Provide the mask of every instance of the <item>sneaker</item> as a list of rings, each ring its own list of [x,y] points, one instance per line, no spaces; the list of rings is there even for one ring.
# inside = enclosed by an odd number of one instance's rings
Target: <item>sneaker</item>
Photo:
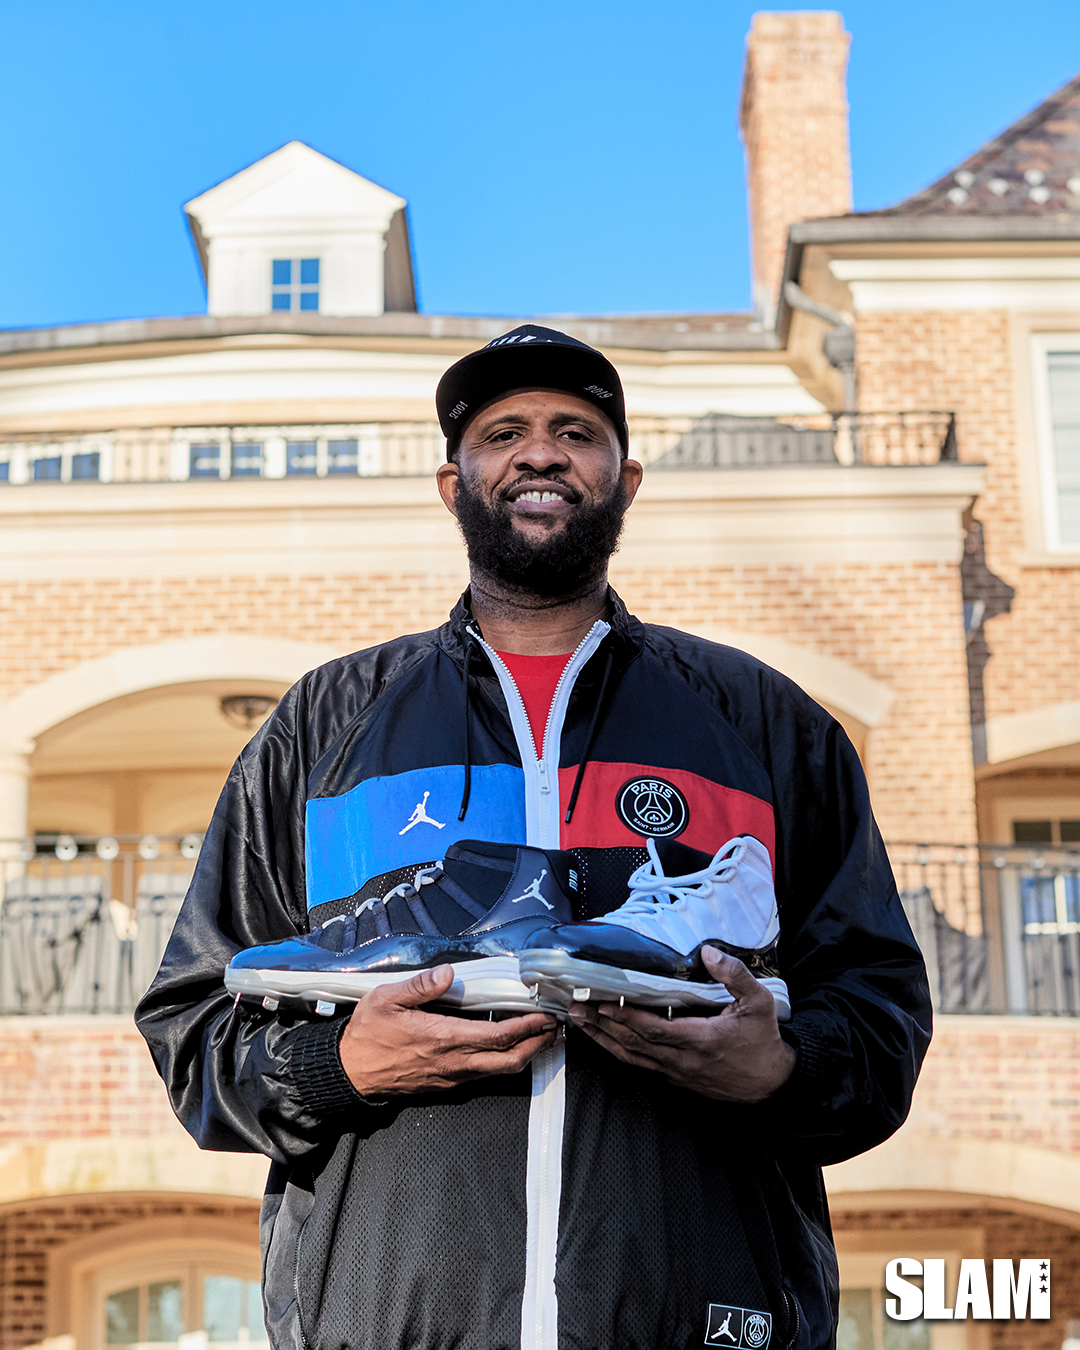
[[[263,1007],[300,1006],[331,1017],[339,1004],[352,1004],[380,985],[406,980],[418,971],[446,963],[454,965],[455,981],[439,1002],[462,1010],[535,1012],[537,1005],[519,979],[517,955],[522,943],[539,929],[573,922],[572,896],[579,885],[576,860],[568,853],[476,841],[461,841],[449,847],[444,860],[424,869],[380,898],[368,898],[353,911],[330,919],[307,934],[248,949],[235,956],[225,971],[225,988],[237,998],[262,1000]]]
[[[734,1000],[725,987],[711,979],[701,958],[701,948],[707,944],[739,958],[773,995],[779,1021],[790,1019],[787,986],[779,976],[776,959],[779,923],[769,852],[752,836],[740,836],[726,843],[704,867],[707,855],[675,843],[664,845],[668,863],[688,869],[680,875],[667,875],[652,837],[647,840],[649,860],[629,877],[630,896],[620,908],[598,919],[536,931],[525,943],[520,956],[520,977],[543,1009],[565,1012],[573,1001],[627,1002],[648,1007],[707,1011]]]

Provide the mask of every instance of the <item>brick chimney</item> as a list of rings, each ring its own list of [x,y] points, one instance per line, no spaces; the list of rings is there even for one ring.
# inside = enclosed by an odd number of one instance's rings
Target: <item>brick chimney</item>
[[[846,70],[850,40],[840,13],[824,11],[755,13],[747,39],[740,122],[747,163],[754,307],[769,325],[773,324],[789,228],[794,221],[848,213],[852,208]]]

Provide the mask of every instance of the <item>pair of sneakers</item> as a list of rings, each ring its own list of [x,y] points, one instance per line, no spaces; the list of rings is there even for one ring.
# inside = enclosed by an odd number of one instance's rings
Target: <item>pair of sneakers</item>
[[[443,861],[416,871],[411,879],[300,936],[246,950],[232,960],[225,973],[226,988],[237,998],[261,1000],[265,1008],[302,1007],[329,1016],[383,984],[407,980],[419,970],[450,962],[456,978],[439,1003],[463,1010],[511,1013],[541,1010],[564,1016],[574,1000],[615,1001],[705,1014],[733,1001],[726,988],[709,977],[700,953],[707,944],[739,957],[772,993],[780,1021],[790,1016],[787,989],[775,966],[779,925],[769,855],[757,838],[739,835],[711,857],[675,843],[664,843],[666,861],[685,870],[668,875],[654,839],[647,840],[648,860],[630,876],[628,900],[604,917],[575,923],[572,904],[581,891],[580,864],[571,852],[466,840],[450,846]]]

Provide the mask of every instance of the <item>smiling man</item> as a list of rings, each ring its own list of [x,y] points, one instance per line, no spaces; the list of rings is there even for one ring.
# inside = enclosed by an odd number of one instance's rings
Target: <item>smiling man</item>
[[[303,677],[243,753],[225,788],[160,972],[137,1013],[180,1118],[204,1148],[262,1151],[273,1160],[263,1211],[264,1301],[274,1350],[681,1350],[706,1343],[752,1350],[825,1350],[835,1335],[837,1280],[820,1168],[880,1143],[903,1121],[931,1027],[925,970],[901,909],[856,754],[834,719],[787,680],[742,653],[635,620],[607,584],[607,567],[643,472],[630,457],[621,381],[604,355],[557,331],[524,325],[450,367],[436,396],[448,452],[437,485],[465,540],[472,582],[445,626],[350,656]]]

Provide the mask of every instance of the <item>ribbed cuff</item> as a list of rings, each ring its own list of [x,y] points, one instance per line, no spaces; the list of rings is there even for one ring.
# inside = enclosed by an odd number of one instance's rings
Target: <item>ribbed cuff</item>
[[[339,1043],[350,1018],[342,1017],[336,1019],[304,1023],[292,1031],[290,1066],[293,1078],[306,1105],[319,1113],[332,1114],[357,1105],[380,1106],[386,1103],[365,1097],[356,1090],[340,1062]]]
[[[795,1068],[781,1090],[807,1088],[822,1085],[826,1080],[830,1062],[830,1054],[827,1042],[811,1025],[788,1023],[780,1027],[781,1038],[794,1049],[796,1056]]]

